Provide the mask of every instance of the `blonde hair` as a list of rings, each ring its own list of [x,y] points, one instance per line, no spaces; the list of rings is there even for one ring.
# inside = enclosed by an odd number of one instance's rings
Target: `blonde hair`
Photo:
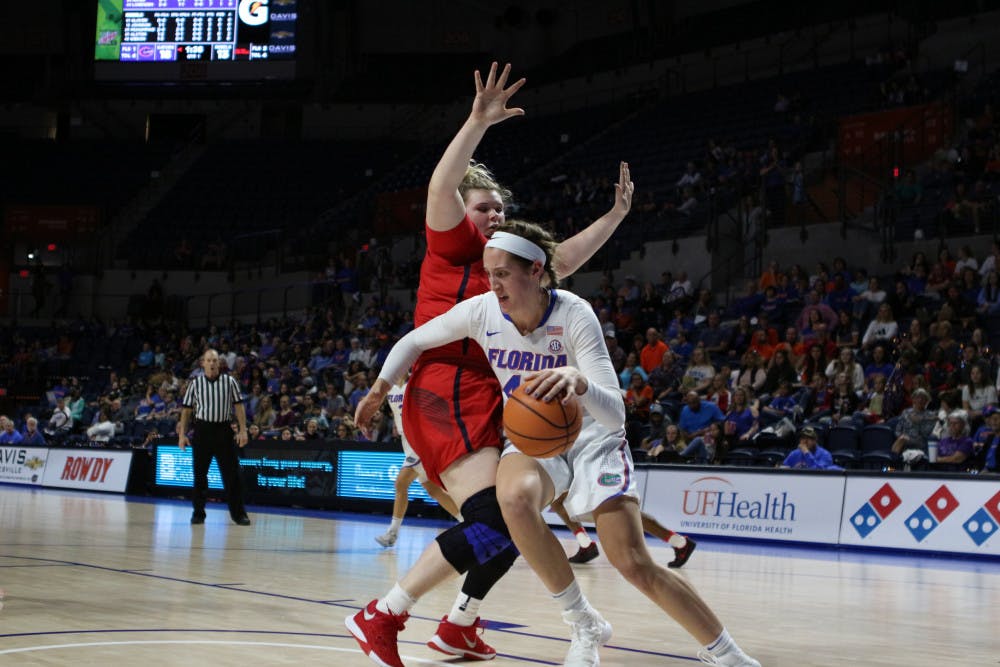
[[[495,230],[507,232],[526,239],[537,245],[545,252],[546,258],[544,268],[548,285],[544,279],[542,284],[548,287],[555,288],[559,286],[559,279],[552,264],[558,244],[550,232],[539,224],[518,220],[507,220]],[[527,267],[533,265],[530,260],[513,255],[514,259]]]
[[[471,190],[484,190],[497,191],[505,205],[509,203],[512,197],[512,192],[500,184],[490,170],[484,165],[475,161],[471,161],[460,184],[458,190],[464,201]]]

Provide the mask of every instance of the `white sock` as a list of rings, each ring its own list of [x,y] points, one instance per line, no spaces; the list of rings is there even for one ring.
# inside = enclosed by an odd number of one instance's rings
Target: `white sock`
[[[592,545],[594,543],[587,533],[585,529],[581,526],[574,534],[580,546],[585,549]]]
[[[459,593],[448,616],[448,621],[456,625],[463,626],[470,626],[476,621],[479,616],[479,610],[482,600],[470,597],[462,593]]]
[[[569,612],[575,615],[587,611],[591,608],[588,601],[583,594],[575,578],[567,588],[552,597],[560,602],[564,611]]]
[[[719,636],[712,642],[704,647],[707,651],[715,657],[720,657],[734,651],[742,651],[724,627]]]
[[[416,599],[411,597],[397,582],[387,595],[383,598],[379,599],[376,605],[376,609],[385,613],[390,613],[394,615],[399,615],[407,611],[416,603]]]
[[[402,524],[403,518],[393,516],[388,532],[397,533]]]
[[[687,540],[685,536],[675,533],[666,541],[674,548],[677,549],[682,549],[687,545]]]

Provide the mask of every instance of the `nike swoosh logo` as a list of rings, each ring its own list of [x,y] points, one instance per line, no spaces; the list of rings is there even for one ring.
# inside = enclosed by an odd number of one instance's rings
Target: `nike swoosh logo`
[[[369,613],[367,609],[366,608],[363,612],[363,616],[366,621],[371,621],[375,618],[376,614],[374,613]]]
[[[487,331],[486,334],[489,338],[489,336],[493,336],[502,332],[498,330],[499,331]]]
[[[468,648],[475,648],[476,644],[475,637],[471,640],[466,637],[462,635],[463,640],[466,644]]]

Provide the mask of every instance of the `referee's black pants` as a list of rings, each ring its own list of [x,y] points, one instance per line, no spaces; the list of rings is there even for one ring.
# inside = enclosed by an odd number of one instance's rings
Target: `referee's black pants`
[[[208,473],[212,458],[216,458],[226,493],[230,514],[234,520],[246,514],[243,496],[243,487],[234,435],[229,422],[212,422],[195,420],[192,446],[194,486],[193,505],[195,514],[204,514],[208,490]]]

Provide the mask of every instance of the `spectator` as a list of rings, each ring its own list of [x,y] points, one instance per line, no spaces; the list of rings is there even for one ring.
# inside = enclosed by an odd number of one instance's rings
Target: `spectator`
[[[24,437],[20,432],[15,429],[14,422],[6,416],[0,416],[0,444],[7,445],[13,445],[22,444]]]
[[[689,391],[685,396],[685,405],[682,409],[678,422],[682,435],[686,441],[691,442],[694,438],[704,435],[710,423],[723,421],[725,417],[716,405],[701,398],[697,392]]]
[[[89,427],[86,432],[88,439],[92,442],[107,444],[114,435],[116,431],[116,427],[110,416],[110,412],[108,406],[103,406],[100,410],[98,418],[95,424]]]
[[[752,395],[749,389],[739,386],[733,393],[732,404],[725,418],[723,429],[727,450],[732,448],[736,443],[749,441],[759,430],[759,413],[756,401],[751,400]]]
[[[757,351],[749,348],[743,355],[741,361],[741,365],[736,373],[732,383],[734,387],[738,389],[742,388],[750,390],[753,394],[757,394],[761,389],[766,381],[767,377],[767,373],[763,366],[763,359]]]
[[[260,400],[252,421],[262,432],[270,430],[273,426],[274,421],[276,416],[272,407],[272,402],[270,396],[263,395]]]
[[[631,352],[627,355],[625,365],[623,369],[619,374],[620,385],[622,389],[627,389],[631,384],[631,379],[633,374],[637,374],[641,376],[644,381],[648,381],[648,375],[639,363],[639,355],[635,352]]]
[[[869,324],[862,338],[862,349],[869,349],[879,343],[889,342],[897,336],[899,331],[898,325],[893,315],[891,306],[887,303],[882,303],[878,308],[876,316]]]
[[[710,385],[707,391],[707,399],[716,404],[723,413],[727,412],[729,408],[732,395],[728,387],[729,373],[727,368],[712,377]]]
[[[611,330],[605,330],[604,335],[605,343],[615,372],[620,374],[624,369],[626,363],[627,357],[625,350],[621,348],[618,344],[615,331],[612,326]]]
[[[761,389],[761,393],[774,393],[783,381],[791,385],[798,382],[798,375],[795,370],[788,357],[788,353],[783,349],[777,349],[774,353],[768,367],[765,381]]]
[[[676,362],[676,356],[668,349],[663,355],[660,365],[655,368],[649,373],[648,381],[653,390],[655,400],[660,401],[680,398],[680,388],[684,370],[680,364]]]
[[[851,389],[856,392],[860,392],[864,390],[865,386],[865,372],[859,363],[854,360],[854,352],[848,347],[842,347],[837,357],[826,366],[826,375],[827,379],[832,381],[841,373],[845,373],[850,383]]]
[[[918,450],[926,456],[928,440],[931,436],[937,420],[935,412],[928,409],[930,395],[926,390],[919,388],[911,393],[912,406],[904,411],[896,423],[895,432],[897,437],[892,446],[892,452],[901,456],[905,450]]]
[[[665,352],[668,350],[668,346],[663,342],[660,332],[655,327],[649,327],[646,332],[646,343],[640,354],[640,365],[646,373],[648,379],[648,374],[659,365]]]
[[[874,277],[869,279],[866,289],[852,298],[853,303],[852,312],[854,318],[862,321],[867,319],[871,316],[873,312],[877,312],[881,304],[887,299],[887,293],[880,287],[878,278]]]
[[[25,429],[23,433],[22,445],[26,446],[45,446],[46,442],[44,437],[38,429],[38,423],[36,418],[29,415],[25,420]]]
[[[695,347],[692,353],[691,360],[684,373],[681,384],[682,391],[693,391],[703,394],[707,393],[711,385],[712,379],[716,374],[716,370],[709,360],[703,347]]]
[[[972,470],[978,470],[985,467],[988,471],[995,469],[995,452],[997,444],[1000,439],[1000,410],[993,406],[989,406],[984,410],[985,424],[978,429],[973,437],[973,451],[971,459]],[[992,467],[987,464],[992,451],[993,463]]]
[[[937,463],[959,465],[965,462],[973,453],[973,442],[969,434],[969,427],[967,417],[963,410],[954,410],[947,415],[947,433],[939,440],[938,447]]]
[[[997,406],[998,398],[996,389],[987,377],[981,365],[973,362],[970,366],[968,384],[962,385],[962,407],[966,414],[969,421],[974,423],[980,421],[984,414],[984,410],[989,406]]]
[[[729,336],[727,332],[721,328],[720,321],[720,317],[717,312],[713,311],[707,315],[705,327],[698,333],[698,344],[703,347],[711,359],[715,360],[724,356],[729,352]]]
[[[701,435],[693,438],[687,446],[680,454],[682,458],[692,460],[697,463],[706,464],[716,460],[723,443],[722,421],[711,421]]]
[[[806,427],[800,430],[798,447],[789,454],[779,467],[786,468],[823,470],[843,470],[834,464],[831,453],[818,444],[818,438],[814,428]]]
[[[852,386],[847,373],[842,371],[837,373],[834,378],[834,388],[830,398],[830,419],[836,425],[843,419],[850,419],[857,410],[859,402],[858,394]]]
[[[652,388],[640,374],[636,373],[631,376],[629,385],[624,398],[626,410],[626,417],[627,421],[647,421],[649,417],[650,406],[654,399]]]
[[[679,459],[681,452],[685,449],[687,445],[677,425],[670,424],[665,427],[663,439],[659,442],[651,439],[650,446],[646,456],[651,459],[656,459],[660,461],[675,461]]]
[[[279,410],[272,423],[272,428],[277,429],[287,427],[294,427],[298,422],[298,415],[292,407],[291,398],[286,394],[282,394],[279,399]]]
[[[875,346],[872,352],[870,363],[864,369],[864,375],[866,383],[870,383],[874,375],[881,375],[886,378],[888,378],[893,375],[895,368],[889,359],[887,353],[885,346],[880,344]]]
[[[136,359],[136,365],[141,369],[150,369],[154,364],[155,358],[155,354],[149,342],[144,342],[140,351]]]
[[[56,406],[44,430],[45,434],[51,436],[69,432],[74,422],[66,405],[65,398],[57,398]]]

